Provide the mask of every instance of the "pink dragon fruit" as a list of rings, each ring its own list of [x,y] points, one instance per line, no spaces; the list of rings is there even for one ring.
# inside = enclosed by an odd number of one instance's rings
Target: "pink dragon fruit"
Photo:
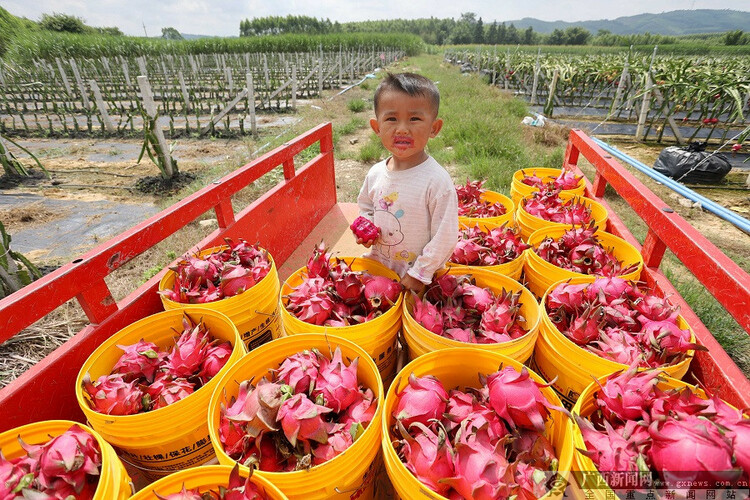
[[[523,496],[533,499],[541,498],[547,494],[547,475],[544,470],[533,466],[525,462],[520,462],[516,464],[515,471],[513,475],[515,482],[522,491],[515,493],[519,496]]]
[[[638,338],[634,335],[628,332],[617,329],[609,328],[599,334],[599,339],[586,346],[587,350],[603,358],[629,366],[635,364],[639,366],[643,366],[643,348]]]
[[[167,355],[165,351],[160,351],[158,347],[152,342],[147,342],[142,339],[138,343],[128,346],[116,345],[125,352],[115,364],[112,370],[113,374],[121,374],[124,380],[129,381],[137,379],[145,379],[146,382],[152,382],[159,367]]]
[[[292,446],[296,446],[298,439],[305,442],[314,441],[321,443],[327,443],[328,439],[324,416],[332,411],[331,409],[314,403],[303,394],[296,394],[289,399],[285,400],[278,409],[277,420],[281,424],[284,434]]]
[[[398,400],[393,416],[408,429],[413,423],[417,422],[429,426],[432,420],[439,420],[445,411],[448,395],[438,378],[428,375],[419,378],[412,373],[409,377],[407,385],[400,391],[395,392]]]
[[[380,236],[380,228],[368,219],[362,216],[358,216],[352,223],[350,227],[356,238],[361,240],[366,243],[373,242]]]
[[[606,419],[604,422],[605,430],[601,432],[596,430],[590,421],[577,416],[577,422],[588,450],[579,450],[585,455],[589,457],[601,472],[623,473],[643,471],[648,470],[643,452],[648,438],[648,433],[644,426],[640,426],[634,421],[628,421],[629,425],[624,428],[619,433]]]
[[[632,305],[639,315],[638,320],[644,324],[651,321],[667,321],[676,322],[678,314],[678,308],[670,305],[666,299],[653,295],[646,295],[633,301]]]
[[[659,380],[660,372],[656,370],[637,372],[637,367],[633,366],[626,371],[609,377],[603,387],[600,383],[600,389],[596,396],[596,403],[602,410],[604,417],[611,422],[614,418],[620,421],[636,420],[643,417],[647,412],[648,407],[654,396],[654,389]]]
[[[39,458],[39,468],[37,480],[43,488],[52,488],[56,479],[60,479],[72,487],[74,491],[81,492],[87,481],[87,476],[99,476],[101,465],[101,453],[95,438],[90,434],[74,424],[68,431],[53,438],[44,445],[43,450]]]
[[[513,471],[503,452],[505,441],[501,439],[495,446],[490,442],[487,433],[476,433],[477,438],[455,445],[454,465],[455,476],[442,479],[438,482],[452,487],[461,497],[479,500],[487,500],[499,498],[507,498],[510,494],[510,485],[513,481]]]
[[[423,424],[418,422],[413,424],[413,428],[419,429],[414,437],[400,424],[401,433],[404,439],[401,451],[406,468],[421,482],[432,490],[440,494],[445,494],[451,486],[443,482],[443,478],[452,477],[455,473],[451,448],[444,431],[440,428],[437,434]]]
[[[463,305],[469,309],[473,309],[480,313],[482,313],[494,304],[494,296],[489,289],[474,285],[468,284],[463,287]]]
[[[622,298],[626,296],[628,291],[633,287],[626,281],[618,277],[601,277],[596,279],[586,287],[586,295],[591,300],[597,300],[603,304],[609,305],[614,301]]]
[[[685,482],[708,481],[713,485],[717,481],[735,481],[742,475],[742,471],[733,462],[733,456],[730,438],[721,433],[715,425],[706,419],[691,415],[685,415],[679,419],[670,419],[664,422],[655,421],[649,427],[649,432],[653,440],[649,452],[649,458],[662,478],[669,483]]]
[[[400,294],[403,289],[402,285],[388,277],[375,275],[368,275],[363,278],[364,286],[364,295],[370,309],[377,309],[382,311],[386,310],[396,303]]]
[[[458,241],[450,259],[450,261],[458,264],[471,265],[479,261],[482,254],[491,251],[488,247],[481,245],[474,240],[462,239]]]
[[[652,346],[658,350],[664,351],[666,355],[678,353],[684,353],[690,350],[708,350],[704,347],[691,341],[691,331],[680,329],[675,322],[667,320],[661,321],[650,321],[643,324],[641,332],[641,335],[650,342]]]
[[[600,330],[604,325],[602,318],[602,310],[601,306],[595,307],[589,306],[582,314],[573,320],[564,333],[566,337],[578,345],[583,346],[588,344],[600,338]]]
[[[520,374],[515,368],[508,366],[488,376],[486,380],[486,384],[489,390],[489,404],[495,411],[502,418],[513,428],[517,427],[536,430],[544,433],[545,426],[544,422],[549,413],[548,409],[564,410],[551,404],[541,393],[540,387],[546,387],[539,384],[532,379],[527,369],[523,367]]]
[[[177,402],[187,397],[194,392],[194,384],[183,378],[172,378],[172,376],[167,374],[162,374],[145,390],[150,397],[152,404],[150,410],[156,410]]]
[[[480,325],[480,329],[497,333],[507,333],[511,325],[515,322],[522,319],[519,315],[520,306],[519,301],[521,292],[513,293],[509,291],[498,296],[493,304],[482,313]]]
[[[229,297],[237,295],[252,288],[256,283],[251,269],[238,265],[234,265],[226,263],[221,274],[221,283],[220,287],[222,292],[225,297]]]
[[[340,423],[348,425],[359,423],[366,426],[373,419],[377,409],[377,403],[373,392],[369,388],[363,391],[361,389],[357,391],[355,400],[344,412],[339,419]]]
[[[29,468],[13,462],[6,459],[0,450],[0,498],[9,500],[16,498],[16,493],[22,489],[23,485],[29,478]]]
[[[209,336],[208,331],[202,323],[194,324],[186,314],[183,318],[183,323],[184,329],[171,351],[164,365],[165,371],[176,378],[186,378],[192,376],[199,370],[208,350]]]
[[[349,305],[354,305],[360,302],[365,291],[365,287],[357,274],[349,272],[341,275],[334,282],[334,286],[337,294],[344,304]]]
[[[421,300],[413,291],[412,294],[414,305],[412,314],[417,322],[425,328],[430,331],[437,334],[441,334],[443,330],[443,320],[441,312],[437,307],[426,300]]]
[[[325,292],[321,292],[308,297],[306,301],[300,304],[299,311],[297,317],[302,321],[317,325],[322,325],[330,316],[334,304],[332,299]]]
[[[455,429],[474,411],[478,408],[478,402],[474,395],[454,389],[450,391],[445,412],[443,415],[443,423],[448,431]]]
[[[547,296],[547,306],[548,310],[552,310],[562,308],[569,314],[573,313],[582,306],[586,297],[587,284],[577,284],[563,283],[551,291]]]
[[[247,434],[254,438],[267,431],[275,431],[279,429],[277,424],[279,408],[284,397],[283,388],[281,384],[269,382],[264,376],[254,388],[250,389],[249,382],[243,391],[242,384],[236,402],[226,410],[226,418],[243,425]]]
[[[355,358],[347,367],[343,362],[341,350],[337,347],[330,362],[325,357],[321,357],[320,367],[312,394],[313,398],[322,396],[325,406],[338,413],[344,410],[357,400],[358,391],[357,367],[359,358]]]
[[[135,381],[125,382],[120,375],[104,375],[99,378],[96,383],[92,383],[89,374],[86,373],[82,381],[83,388],[89,396],[88,402],[93,410],[100,413],[111,415],[130,415],[138,413],[143,407],[143,400],[144,394]]]
[[[478,340],[473,330],[469,328],[449,328],[442,331],[442,336],[446,338],[460,342],[469,343],[478,343]]]
[[[327,443],[315,445],[312,450],[313,457],[312,461],[313,465],[318,465],[334,458],[350,447],[354,441],[352,434],[352,427],[358,430],[357,423],[344,426],[340,425],[341,428],[332,434],[328,435]]]
[[[315,350],[306,350],[287,357],[281,364],[277,373],[277,376],[279,380],[292,387],[295,393],[303,393],[310,394],[318,377],[318,373],[322,356]]]
[[[254,446],[250,451],[244,461],[250,467],[269,472],[283,472],[283,458],[279,452],[277,447],[271,434],[262,433],[254,442]]]
[[[321,241],[315,248],[312,256],[308,259],[307,266],[307,275],[311,278],[317,277],[326,278],[330,275],[330,269],[329,265],[330,255],[327,251],[325,243]]]
[[[225,366],[231,355],[233,350],[231,342],[218,340],[208,345],[205,357],[202,362],[198,374],[202,384],[205,384],[218,374],[221,369]]]
[[[187,489],[184,483],[180,492],[170,494],[163,496],[155,492],[154,493],[157,498],[161,500],[202,500],[204,497],[200,492],[198,488]]]
[[[267,498],[264,489],[251,481],[254,468],[250,468],[250,474],[245,478],[241,478],[239,470],[239,464],[235,464],[229,476],[227,488],[219,487],[219,500],[266,500]]]

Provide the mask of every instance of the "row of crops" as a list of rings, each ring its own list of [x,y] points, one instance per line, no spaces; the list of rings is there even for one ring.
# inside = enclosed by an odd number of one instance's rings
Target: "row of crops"
[[[324,90],[351,84],[377,68],[388,64],[405,54],[399,49],[360,48],[346,50],[285,53],[259,53],[161,54],[156,56],[79,58],[36,59],[29,65],[0,64],[0,133],[14,135],[74,136],[84,134],[128,134],[142,131],[147,102],[152,99],[171,136],[194,133],[221,135],[255,132],[255,112],[294,113],[298,99],[319,98]]]
[[[676,56],[634,51],[618,53],[537,53],[508,50],[504,51],[486,47],[481,49],[453,49],[446,52],[445,59],[468,70],[482,72],[490,82],[525,98],[529,103],[540,107],[546,116],[573,116],[597,122],[630,122],[636,124],[635,134],[638,138],[660,141],[667,135],[684,142],[697,139],[741,140],[743,131],[747,134],[750,105],[750,56]]]

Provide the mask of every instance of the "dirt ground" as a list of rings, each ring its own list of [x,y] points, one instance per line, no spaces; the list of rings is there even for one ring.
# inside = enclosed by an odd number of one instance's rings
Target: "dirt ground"
[[[0,186],[0,219],[11,235],[20,235],[33,229],[61,223],[70,217],[70,209],[50,207],[41,200],[59,200],[73,203],[100,202],[137,205],[146,209],[145,215],[154,213],[272,149],[274,141],[289,134],[297,135],[322,122],[331,121],[338,130],[355,121],[360,125],[337,137],[335,166],[339,202],[354,202],[370,163],[358,160],[359,150],[368,143],[371,133],[367,122],[372,112],[370,107],[356,114],[347,108],[347,103],[354,98],[364,99],[371,108],[372,89],[355,88],[337,97],[331,91],[321,99],[302,103],[296,121],[271,116],[265,117],[264,133],[258,138],[216,139],[177,139],[173,144],[173,154],[181,171],[193,178],[189,186],[173,192],[143,193],[135,186],[139,179],[158,175],[158,168],[146,158],[137,163],[142,141],[135,139],[20,139],[20,143],[35,154],[50,173],[50,179],[39,177],[16,186]],[[11,352],[0,357],[0,386],[4,385],[42,356],[64,341],[64,331],[58,342],[44,333],[56,328],[74,333],[85,324],[85,318],[74,300],[59,309],[51,318],[43,320],[12,340],[0,346],[0,352]],[[750,237],[737,229],[641,174],[631,170],[650,188],[720,248],[747,269],[750,258]],[[162,245],[119,270],[117,279],[109,284],[117,301],[137,287],[148,273],[159,269],[174,249]],[[750,197],[747,190],[734,189],[745,182],[749,171],[730,173],[728,189],[700,190],[701,194],[745,216],[750,215]],[[38,249],[24,253],[37,265],[52,269],[135,224],[130,221],[123,221],[124,227],[111,226],[111,234],[96,234],[71,249],[71,255],[53,257]],[[651,146],[614,138],[609,142],[647,165],[652,165],[663,145]],[[200,230],[207,234],[213,228],[210,219],[194,226],[181,242],[200,239]],[[11,204],[1,204],[12,196],[27,197],[30,201]],[[457,181],[457,165],[445,165]],[[48,344],[40,348],[31,341],[40,338]],[[24,158],[23,162],[30,166],[33,162]],[[22,160],[25,154],[14,151]]]

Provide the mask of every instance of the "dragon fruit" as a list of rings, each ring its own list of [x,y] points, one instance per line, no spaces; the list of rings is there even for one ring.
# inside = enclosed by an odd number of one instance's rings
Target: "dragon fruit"
[[[194,384],[183,378],[172,378],[170,374],[163,373],[150,385],[146,391],[150,397],[151,403],[150,410],[156,410],[172,404],[185,398],[194,392]]]
[[[90,376],[87,372],[82,379],[83,388],[89,396],[88,402],[94,411],[110,415],[131,415],[142,411],[144,394],[137,384],[137,381],[126,382],[121,375],[104,375],[99,378],[96,383],[92,383]]]
[[[486,384],[489,390],[489,402],[491,406],[497,413],[502,418],[513,428],[519,427],[544,432],[544,423],[549,413],[548,409],[565,410],[550,404],[540,391],[540,387],[544,387],[533,380],[525,366],[519,373],[514,367],[507,367],[487,377]]]
[[[292,387],[295,393],[311,393],[317,379],[320,366],[321,355],[315,350],[306,350],[292,355],[285,359],[280,366],[277,375],[278,379]]]
[[[208,331],[202,323],[194,324],[186,314],[183,318],[183,325],[184,329],[167,358],[165,365],[166,372],[176,378],[187,378],[199,371],[208,351],[208,345],[210,338]]]
[[[225,365],[232,353],[233,347],[231,343],[227,341],[216,340],[208,345],[204,358],[201,363],[199,372],[197,376],[200,378],[202,384],[204,385],[219,373],[219,372]]]
[[[456,191],[458,199],[458,212],[459,216],[483,218],[492,217],[497,217],[505,214],[507,210],[503,204],[496,202],[491,202],[483,199],[482,194],[487,191],[481,187],[485,181],[477,181],[471,182],[468,178],[465,186],[456,186]]]
[[[298,439],[304,441],[314,441],[327,444],[328,436],[323,415],[334,411],[330,408],[316,404],[302,394],[296,394],[282,403],[278,410],[277,419],[280,423],[285,435],[292,446],[296,446]]]
[[[278,430],[277,422],[279,409],[288,391],[283,385],[271,382],[264,377],[260,380],[256,386],[244,394],[242,399],[238,398],[234,405],[229,408],[223,417],[242,424],[247,434],[254,438],[265,432]]]
[[[373,392],[368,388],[363,391],[358,389],[353,403],[349,405],[341,416],[340,422],[347,425],[357,423],[365,425],[372,421],[376,412],[377,406]]]
[[[412,423],[417,422],[430,426],[430,421],[439,419],[445,411],[448,395],[440,381],[432,376],[416,377],[413,373],[409,376],[408,383],[401,391],[397,392],[398,402],[394,411],[394,417],[408,429]]]
[[[372,221],[362,216],[358,216],[352,223],[350,227],[356,238],[361,240],[366,243],[373,242],[380,236],[380,228],[375,225]]]
[[[319,277],[324,279],[328,278],[330,271],[329,263],[330,255],[327,251],[325,243],[321,241],[315,248],[312,255],[307,262],[307,270],[308,276],[312,278]]]
[[[593,221],[591,208],[578,198],[573,198],[566,200],[560,197],[561,190],[553,186],[547,186],[533,193],[530,196],[523,198],[521,206],[528,214],[536,217],[553,222],[572,225],[586,225]]]
[[[422,300],[412,291],[413,302],[414,300],[413,315],[418,323],[433,333],[440,334],[443,330],[443,318],[441,312],[437,307],[426,300]]]
[[[342,426],[338,431],[328,435],[328,439],[326,443],[314,446],[312,451],[313,457],[312,461],[313,465],[318,465],[334,458],[346,450],[353,444],[354,440],[352,433],[352,429],[357,429],[358,423],[354,423],[349,426]]]
[[[325,406],[338,413],[346,409],[356,401],[358,393],[358,385],[357,372],[358,358],[356,358],[347,366],[343,363],[341,350],[337,347],[330,362],[326,358],[322,358],[314,388],[311,394],[313,398],[322,397],[324,402]]]
[[[504,264],[518,258],[524,250],[530,247],[521,238],[519,232],[505,225],[485,231],[479,225],[460,229],[458,241],[450,259],[453,263],[472,266],[484,266]]]
[[[116,345],[125,352],[116,363],[112,369],[112,374],[122,374],[125,381],[130,381],[141,378],[148,382],[153,382],[157,370],[163,362],[168,353],[159,350],[159,349],[154,343],[144,341],[142,338],[138,343],[128,346]]]
[[[646,412],[656,385],[659,381],[659,372],[637,372],[636,367],[631,367],[626,371],[609,378],[606,385],[600,387],[597,403],[602,409],[605,418],[609,420],[616,419],[620,421],[634,420],[642,417]]]
[[[412,436],[400,422],[399,426],[403,440],[400,453],[407,469],[413,474],[424,484],[432,490],[440,494],[445,494],[451,486],[443,479],[453,477],[455,472],[451,446],[444,431],[440,429],[436,433],[421,423],[416,422],[409,429],[415,429],[416,436]]]
[[[479,313],[484,313],[488,308],[494,304],[494,297],[491,291],[485,288],[469,284],[463,287],[463,306],[475,310]]]
[[[395,304],[403,288],[401,284],[385,276],[371,275],[363,278],[364,286],[364,296],[371,309],[377,309],[382,311],[386,310]]]
[[[162,497],[159,493],[154,493],[157,498],[161,500],[203,500],[203,496],[198,488],[193,488],[188,490],[183,483],[182,488],[179,492],[170,494]]]

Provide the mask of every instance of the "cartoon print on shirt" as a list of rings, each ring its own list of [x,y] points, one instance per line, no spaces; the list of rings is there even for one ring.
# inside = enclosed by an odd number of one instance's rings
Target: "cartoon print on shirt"
[[[401,229],[401,225],[398,219],[405,213],[400,208],[391,214],[390,209],[398,198],[398,192],[393,192],[388,195],[381,198],[377,203],[383,210],[375,210],[374,213],[380,213],[374,217],[379,220],[381,228],[380,243],[377,248],[378,253],[389,259],[391,258],[391,247],[398,245],[404,240],[404,235]]]

